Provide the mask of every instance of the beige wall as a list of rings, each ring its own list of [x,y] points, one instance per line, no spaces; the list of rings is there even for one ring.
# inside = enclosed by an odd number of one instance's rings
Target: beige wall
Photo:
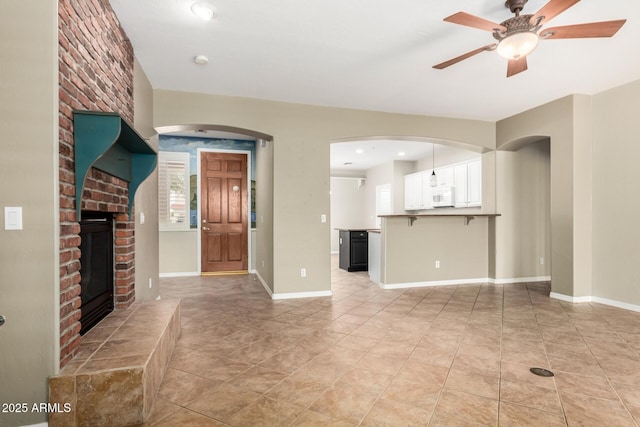
[[[198,230],[195,229],[187,231],[160,231],[159,234],[159,264],[160,273],[165,274],[195,274],[199,273],[198,264],[199,257],[198,248]]]
[[[388,285],[438,281],[473,279],[488,279],[488,223],[493,220],[486,217],[477,217],[466,225],[464,217],[437,217],[419,218],[410,226],[407,217],[388,217],[383,220],[381,249],[382,265],[381,277],[383,285]],[[440,261],[440,268],[435,268],[435,260]]]
[[[158,182],[156,169],[137,189],[134,202],[135,222],[135,245],[136,249],[135,270],[135,287],[136,301],[156,299],[159,295],[159,245],[158,222]],[[158,148],[158,138],[153,127],[153,93],[152,88],[145,74],[136,59],[134,65],[134,127],[150,144],[157,152]],[[144,215],[144,223],[141,223],[141,215]]]
[[[583,186],[590,187],[590,179],[584,182],[584,177],[576,174],[574,149],[581,149],[581,145],[574,142],[574,124],[576,120],[573,115],[578,113],[576,105],[581,102],[582,96],[569,96],[497,122],[497,149],[510,149],[513,144],[520,145],[546,137],[550,137],[551,175],[551,262],[552,292],[568,296],[581,296],[574,287],[574,267],[590,268],[590,259],[578,259],[574,254],[574,234],[582,232],[582,216],[587,214],[575,208],[574,195],[576,191],[582,191]],[[505,252],[509,248],[498,246],[496,241],[496,260],[507,257]],[[577,264],[579,260],[583,265]]]
[[[501,216],[496,219],[496,243],[502,256],[496,260],[496,269],[495,278],[499,280],[531,278],[543,278],[551,275],[550,242],[550,147],[548,138],[543,140],[529,143],[515,151],[497,151],[497,170],[498,196],[497,209]],[[544,264],[539,264],[542,257]]]
[[[363,222],[359,228],[376,228],[376,186],[388,184],[390,186],[392,201],[392,207],[394,207],[397,192],[394,187],[394,162],[391,161],[369,169],[365,172],[366,180],[363,188],[364,192],[364,204],[365,202]]]
[[[0,329],[0,403],[23,403],[47,402],[47,378],[57,372],[59,354],[58,189],[58,131],[57,2],[37,0],[5,0],[0,3],[0,131],[2,137],[0,167],[5,184],[0,187],[0,313],[6,317],[6,323]],[[5,427],[45,422],[46,414],[29,412],[20,414],[0,413],[0,426]],[[4,209],[8,206],[23,207],[23,231],[4,231]]]
[[[435,159],[432,159],[431,153],[416,162],[416,171],[431,170],[434,163],[436,168],[446,166],[456,163],[474,159],[481,157],[481,152],[466,150],[456,147],[436,144],[436,148]]]
[[[373,188],[373,197],[375,198],[375,184],[363,179],[349,178],[342,178],[332,177],[330,180],[331,198],[330,221],[331,243],[331,252],[338,252],[339,248],[339,231],[336,229],[350,229],[373,228],[367,225],[367,212],[365,208],[365,191],[368,195]],[[375,200],[374,201],[374,213],[375,211]]]
[[[154,95],[154,126],[195,123],[220,124],[259,131],[274,136],[273,171],[273,288],[275,293],[288,293],[326,291],[330,288],[330,238],[329,223],[320,223],[320,215],[330,213],[329,190],[329,141],[349,137],[374,135],[415,136],[431,137],[457,141],[494,149],[495,135],[494,124],[487,122],[394,114],[292,104],[242,98],[155,90]],[[300,278],[300,268],[307,268],[307,278]],[[262,256],[258,247],[258,259]]]
[[[598,297],[640,306],[640,278],[638,267],[640,260],[640,230],[637,226],[637,214],[640,210],[640,199],[638,195],[638,183],[640,183],[640,168],[638,164],[640,157],[640,129],[638,125],[638,114],[640,110],[640,80],[605,92],[594,97],[593,130],[593,294]]]
[[[255,261],[256,270],[264,282],[273,293],[273,263],[274,241],[273,218],[274,206],[273,202],[274,192],[274,154],[274,145],[272,141],[265,141],[263,145],[259,139],[256,145],[256,233]]]
[[[406,213],[404,200],[405,190],[405,176],[417,171],[415,162],[393,160],[392,201],[392,214],[402,214]]]

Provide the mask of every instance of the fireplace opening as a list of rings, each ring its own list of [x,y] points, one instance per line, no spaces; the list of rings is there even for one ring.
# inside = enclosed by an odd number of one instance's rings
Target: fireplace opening
[[[80,247],[81,255],[80,262],[81,268],[80,272],[81,278],[81,327],[80,334],[83,335],[114,310],[114,262],[113,215],[109,213],[82,212],[80,226],[80,232],[81,242]]]

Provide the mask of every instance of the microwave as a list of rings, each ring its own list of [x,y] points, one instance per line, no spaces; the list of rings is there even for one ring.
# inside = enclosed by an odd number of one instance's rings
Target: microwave
[[[441,187],[436,187],[431,189],[432,207],[454,207],[455,203],[455,188],[450,186],[443,186]]]

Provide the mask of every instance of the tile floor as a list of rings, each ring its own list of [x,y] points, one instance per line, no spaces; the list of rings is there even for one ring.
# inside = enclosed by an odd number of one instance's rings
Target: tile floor
[[[182,298],[182,333],[160,391],[148,426],[353,426],[465,426],[469,425],[534,426],[640,426],[640,314],[597,304],[569,304],[548,298],[549,284],[473,285],[391,290],[383,290],[368,281],[367,273],[350,273],[337,269],[334,261],[331,298],[272,301],[253,275],[243,276],[162,279],[162,298]],[[553,378],[538,377],[529,372],[530,367],[548,368],[556,372]]]

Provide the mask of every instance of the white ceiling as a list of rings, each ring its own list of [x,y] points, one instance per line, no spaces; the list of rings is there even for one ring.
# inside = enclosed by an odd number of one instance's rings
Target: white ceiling
[[[392,4],[378,0],[210,0],[219,12],[213,21],[202,21],[189,10],[195,0],[109,0],[134,47],[135,54],[154,88],[237,96],[310,104],[495,121],[572,93],[593,94],[640,78],[640,2],[629,0],[583,0],[542,27],[626,18],[626,25],[612,39],[543,40],[528,59],[529,71],[506,79],[506,62],[494,52],[484,52],[444,70],[435,70],[431,66],[495,41],[489,32],[443,22],[443,18],[459,11],[464,11],[498,23],[512,16],[502,0],[467,0],[449,1],[399,0]],[[331,171],[357,173],[390,160],[415,160],[430,155],[431,143],[379,140],[331,144]],[[546,0],[529,0],[523,12],[532,14],[546,4]],[[196,55],[207,55],[208,65],[197,65],[193,60]],[[204,137],[225,137],[210,130]]]
[[[209,0],[217,6],[218,16],[212,21],[202,21],[190,12],[191,0],[109,0],[134,47],[135,54],[154,88],[249,97],[300,103],[495,121],[572,93],[593,94],[640,78],[640,2],[632,0],[583,0],[554,19],[545,27],[624,18],[629,22],[611,39],[543,40],[528,60],[530,70],[506,79],[506,62],[494,52],[484,52],[444,70],[435,70],[431,66],[495,41],[489,32],[444,22],[443,18],[459,11],[465,11],[498,23],[512,16],[502,0],[460,0],[454,1],[398,0],[392,3],[380,0]],[[530,0],[522,13],[535,13],[547,0]],[[208,55],[209,63],[203,66],[193,63],[196,55]]]
[[[433,146],[435,152],[436,145],[430,143],[410,141],[380,140],[374,141],[361,141],[334,143],[330,145],[330,168],[333,174],[340,172],[361,172],[384,163],[395,160],[413,161],[421,159],[431,155]]]

